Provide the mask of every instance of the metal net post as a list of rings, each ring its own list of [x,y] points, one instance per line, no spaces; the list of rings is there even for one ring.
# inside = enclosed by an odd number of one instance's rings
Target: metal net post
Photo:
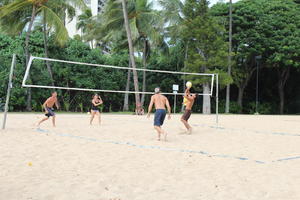
[[[9,105],[10,93],[12,86],[12,79],[13,75],[14,67],[16,63],[16,54],[13,54],[13,56],[10,70],[9,79],[7,90],[7,94],[6,99],[5,107],[3,120],[2,127],[3,131],[5,129],[7,116]]]

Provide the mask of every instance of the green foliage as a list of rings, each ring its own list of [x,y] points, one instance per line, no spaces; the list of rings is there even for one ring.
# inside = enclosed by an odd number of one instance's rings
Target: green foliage
[[[220,84],[226,84],[232,82],[231,78],[225,73],[226,62],[228,53],[227,52],[227,43],[223,39],[223,34],[225,31],[223,26],[219,25],[215,19],[211,17],[208,11],[208,2],[205,0],[199,1],[191,0],[187,0],[184,6],[183,13],[185,17],[183,23],[184,27],[182,33],[183,40],[187,42],[188,48],[188,58],[186,61],[186,66],[185,70],[189,72],[212,73],[219,73],[220,77]],[[188,77],[189,80],[193,80],[194,85],[199,85],[209,81],[209,79],[205,78],[197,78],[189,76]]]
[[[264,1],[262,6],[264,14],[260,20],[260,29],[262,33],[263,43],[265,47],[266,64],[273,67],[300,67],[300,14],[299,16],[300,8],[291,0],[273,0],[271,4],[269,1]]]
[[[42,20],[45,20],[48,29],[50,29],[52,34],[54,35],[57,42],[62,45],[67,41],[68,37],[68,33],[63,22],[67,12],[69,18],[72,19],[76,15],[75,8],[82,9],[82,10],[87,8],[83,0],[67,0],[69,1],[61,0],[41,1],[19,0],[14,0],[10,1],[5,1],[0,9],[0,23],[1,31],[12,35],[16,35],[25,30],[26,26],[30,21],[33,13],[33,7],[37,10],[34,14],[35,18],[35,27],[38,27],[43,24]]]
[[[121,86],[126,84],[126,71],[76,65],[64,65],[52,62],[54,80],[57,86],[61,86],[104,89],[119,90]],[[0,65],[0,74],[5,79],[0,79],[1,86],[0,91],[0,96],[4,98],[6,93],[6,89],[11,58],[11,53],[18,53],[17,63],[14,76],[12,93],[10,106],[14,110],[25,110],[26,89],[22,88],[21,84],[25,68],[25,59],[22,55],[23,51],[22,47],[25,39],[23,36],[13,38],[0,34],[0,44],[2,45],[0,51],[0,58],[2,61]],[[70,40],[63,49],[53,42],[55,38],[51,37],[49,49],[50,57],[89,63],[106,64],[124,66],[128,66],[128,58],[126,52],[124,52],[114,56],[110,55],[103,55],[99,49],[91,50],[87,44],[77,40]],[[59,91],[59,97],[62,104],[62,108],[66,110],[81,110],[79,104],[83,103],[85,109],[89,109],[92,93],[72,91]],[[35,60],[30,71],[32,84],[45,85],[51,84],[47,70],[44,62]],[[43,45],[43,35],[39,32],[33,32],[30,42],[30,49],[33,55],[38,56],[44,56]],[[51,92],[44,89],[33,89],[32,103],[34,111],[40,111],[40,106]],[[112,110],[118,110],[121,105],[114,104],[114,101],[122,102],[122,95],[115,95],[112,96],[112,102],[105,105],[110,106],[111,103]],[[108,107],[104,107],[104,110],[108,110]]]
[[[232,77],[234,82],[241,92],[245,90],[251,80],[252,75],[256,70],[257,62],[259,62],[261,67],[269,67],[276,68],[279,74],[277,84],[279,86],[284,87],[289,74],[289,68],[294,67],[299,68],[300,48],[300,6],[291,0],[256,0],[248,1],[244,0],[233,4],[233,37],[234,65],[232,69]],[[212,7],[210,13],[215,16],[219,23],[227,26],[226,30],[228,30],[228,14],[229,4],[219,3]],[[255,57],[261,55],[261,59],[257,61]],[[228,32],[224,38],[227,38]]]
[[[258,110],[259,114],[275,114],[276,107],[274,104],[270,103],[259,103],[258,106]],[[254,114],[256,113],[256,103],[254,102],[249,102],[244,106],[245,112],[245,113]],[[240,107],[236,101],[231,101],[230,104],[230,113],[238,114],[241,108]],[[221,100],[219,103],[219,113],[225,113],[225,100]],[[213,110],[215,110],[215,106],[213,103]]]
[[[262,54],[264,50],[264,46],[261,42],[262,38],[259,32],[258,22],[261,17],[263,13],[261,9],[261,5],[256,1],[241,1],[233,5],[233,50],[235,53],[233,56],[234,64],[232,68],[232,77],[235,83],[239,87],[243,87],[244,84],[247,84],[248,80],[251,76],[256,67],[255,60],[255,56]],[[228,30],[228,24],[227,20],[228,16],[229,4],[219,3],[214,6],[210,11],[211,14],[214,15],[220,24],[226,24],[226,30]],[[226,33],[225,38],[223,39],[227,39],[229,33]]]
[[[258,114],[274,114],[276,109],[276,107],[270,103],[261,103],[259,104],[258,105]],[[256,104],[255,102],[252,102],[248,103],[245,107],[246,112],[250,114],[256,114]]]
[[[220,112],[224,112],[225,105],[224,96],[224,85],[234,82],[231,91],[233,99],[237,97],[238,88],[243,88],[245,93],[243,107],[244,113],[255,113],[255,91],[256,79],[252,76],[256,69],[255,57],[261,54],[259,81],[259,114],[275,114],[278,106],[277,85],[279,81],[276,77],[284,69],[289,68],[291,72],[286,83],[285,91],[287,107],[285,113],[300,113],[299,99],[300,17],[299,2],[291,0],[242,0],[233,4],[233,60],[232,77],[227,76],[228,4],[220,2],[211,8],[207,7],[207,1],[188,0],[184,2],[177,0],[169,0],[159,1],[164,9],[160,12],[153,10],[151,3],[145,0],[129,0],[128,5],[130,23],[134,38],[135,51],[139,53],[143,51],[147,54],[147,68],[161,70],[218,73],[220,84]],[[63,19],[66,13],[71,17],[75,17],[75,9],[68,2],[80,2],[80,0],[70,1],[53,0],[44,5],[52,11],[42,7],[38,10],[37,16],[46,16],[50,35],[48,43],[49,57],[80,62],[122,66],[128,67],[128,56],[125,29],[119,28],[124,26],[122,8],[118,1],[108,1],[104,13],[96,17],[91,16],[90,10],[86,10],[80,17],[78,28],[83,31],[85,37],[77,36],[73,39],[64,39],[65,46],[61,47],[57,43],[59,31],[58,19]],[[0,111],[3,106],[6,94],[9,69],[13,52],[17,54],[17,63],[13,80],[13,86],[10,104],[10,110],[19,111],[25,110],[27,90],[21,87],[21,82],[24,75],[25,65],[24,47],[25,33],[22,33],[31,16],[32,7],[20,0],[15,1],[0,1],[1,6],[14,2],[15,6],[3,11],[3,7],[0,8],[0,34],[0,42]],[[69,64],[64,64],[51,62],[55,86],[120,90],[124,90],[127,77],[127,70],[118,70]],[[152,91],[156,86],[160,86],[163,91],[170,91],[172,84],[180,84],[180,91],[184,86],[184,80],[193,80],[194,85],[193,90],[201,92],[201,85],[209,80],[193,76],[179,76],[160,73],[146,73],[146,91]],[[59,99],[62,110],[85,112],[90,111],[92,92],[59,90]],[[35,30],[31,35],[29,46],[31,55],[45,57],[40,17],[35,21]],[[41,61],[35,61],[31,70],[31,84],[52,85],[45,63]],[[104,112],[122,110],[124,94],[106,93],[100,93],[104,103],[102,108]],[[50,90],[32,88],[32,106],[35,111],[41,111],[41,106],[46,98],[50,95]],[[100,48],[93,49],[81,40],[90,41],[95,38],[100,44]],[[194,112],[200,112],[202,108],[202,98],[197,98],[194,108]],[[241,108],[234,100],[231,104],[231,113],[238,113]],[[137,67],[142,68],[144,63],[141,56],[137,56]],[[129,95],[130,109],[134,110],[134,95]],[[181,108],[182,97],[177,96],[177,111]],[[214,110],[214,104],[215,98],[212,98],[212,110]],[[174,101],[173,97],[168,96],[170,103]],[[138,73],[139,79],[143,78],[142,73]],[[103,49],[110,54],[103,54]],[[134,90],[131,82],[130,90]],[[146,96],[146,104],[150,97]]]
[[[235,114],[239,113],[240,107],[236,101],[230,101],[230,113],[235,113]],[[225,102],[226,104],[225,100],[221,100],[220,102],[219,100],[219,113],[225,113]],[[213,104],[213,110],[215,110],[215,104]]]

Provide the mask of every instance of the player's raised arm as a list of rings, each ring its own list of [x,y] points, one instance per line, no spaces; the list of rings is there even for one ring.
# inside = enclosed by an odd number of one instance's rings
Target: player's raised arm
[[[188,95],[190,92],[190,88],[188,88],[190,87],[186,88],[184,95]]]
[[[94,98],[92,101],[92,103],[94,106],[98,106],[102,103],[99,102],[98,104]]]
[[[99,95],[99,101],[100,99],[99,105],[103,104],[103,101],[101,97]]]

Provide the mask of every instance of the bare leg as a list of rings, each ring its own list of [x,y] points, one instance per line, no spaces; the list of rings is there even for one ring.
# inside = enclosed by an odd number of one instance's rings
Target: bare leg
[[[182,118],[181,117],[181,121],[187,129],[187,130],[190,135],[192,131],[192,127],[189,125],[187,121]]]
[[[43,118],[40,122],[39,120],[38,125],[39,127],[41,123],[49,119],[50,118],[47,117]]]
[[[156,130],[158,134],[158,139],[160,142],[161,129],[159,126],[154,126],[154,127]]]
[[[99,125],[101,124],[101,116],[100,112],[96,112],[97,117],[98,115]]]
[[[53,127],[56,127],[55,120],[55,116],[52,116],[52,121]]]
[[[162,133],[164,136],[164,140],[166,143],[167,139],[167,133],[163,130],[162,129]]]
[[[192,128],[191,125],[188,131],[188,134],[192,134]]]
[[[92,110],[91,112],[90,125],[92,125],[92,122],[94,118],[95,114],[94,110],[93,112]]]
[[[162,130],[160,126],[154,126],[154,127],[158,133],[158,139],[160,142],[160,137],[162,133],[164,136],[164,141],[166,141],[167,137],[166,139],[167,135],[166,133],[163,129]]]

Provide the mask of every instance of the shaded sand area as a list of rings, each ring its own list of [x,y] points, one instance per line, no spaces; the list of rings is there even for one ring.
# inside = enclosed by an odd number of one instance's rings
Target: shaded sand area
[[[180,115],[174,115],[171,120],[166,120],[164,128],[168,133],[168,142],[157,141],[153,126],[153,114],[149,120],[144,116],[104,114],[102,125],[89,125],[89,114],[61,114],[57,113],[57,127],[52,129],[50,120],[46,122],[38,129],[34,126],[43,114],[9,114],[8,118],[7,129],[0,132],[0,199],[8,200],[178,200],[300,200],[300,116],[221,115],[219,126],[214,123],[214,115],[201,115],[193,114],[190,121],[194,129],[193,135],[181,134],[184,130],[183,126],[180,121]]]

